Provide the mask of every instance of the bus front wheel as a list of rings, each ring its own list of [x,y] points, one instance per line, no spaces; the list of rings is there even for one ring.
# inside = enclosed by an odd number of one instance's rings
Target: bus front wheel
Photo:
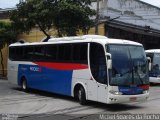
[[[79,87],[81,88],[78,90],[78,99],[81,105],[85,105],[86,103],[86,98],[85,91],[83,87]]]

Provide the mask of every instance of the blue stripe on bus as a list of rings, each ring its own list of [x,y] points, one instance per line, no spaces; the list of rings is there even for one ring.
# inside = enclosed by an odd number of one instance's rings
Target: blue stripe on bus
[[[27,65],[21,64],[19,65],[18,74],[18,85],[20,85],[20,81],[23,75],[24,76],[25,76],[27,80],[28,87],[31,88],[45,91],[50,92],[66,95],[71,96],[71,92],[72,78],[73,70],[57,70],[44,67],[43,67],[36,65]]]
[[[144,89],[137,87],[129,87],[119,86],[119,92],[121,92],[126,95],[132,95],[141,94],[144,90]]]

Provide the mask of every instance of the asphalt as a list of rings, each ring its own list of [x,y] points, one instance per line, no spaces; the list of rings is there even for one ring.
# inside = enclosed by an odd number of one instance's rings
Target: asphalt
[[[88,120],[97,120],[102,119],[100,120],[106,119],[104,120],[113,119],[147,119],[155,119],[159,117],[160,118],[159,112],[160,110],[160,85],[152,86],[150,88],[150,98],[145,102],[134,103],[128,104],[117,104],[109,105],[96,102],[92,102],[90,101],[85,105],[83,106],[78,103],[75,99],[71,97],[44,92],[40,91],[32,90],[28,92],[27,93],[22,91],[19,87],[15,85],[9,84],[7,80],[0,80],[0,120],[6,120],[5,118],[17,120],[37,120],[35,119],[42,120]],[[146,116],[149,115],[151,116]]]

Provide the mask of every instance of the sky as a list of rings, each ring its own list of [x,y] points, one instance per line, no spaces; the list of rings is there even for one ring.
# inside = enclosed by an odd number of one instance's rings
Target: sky
[[[15,7],[16,4],[19,3],[19,0],[0,0],[0,8],[4,8],[2,9],[6,8],[10,8]],[[160,7],[160,0],[140,0],[146,2],[153,5]]]
[[[160,7],[160,0],[140,0],[146,2],[155,6],[156,6]]]
[[[2,9],[6,8],[10,8],[15,7],[18,2],[19,4],[19,0],[0,0],[0,8],[4,8]]]

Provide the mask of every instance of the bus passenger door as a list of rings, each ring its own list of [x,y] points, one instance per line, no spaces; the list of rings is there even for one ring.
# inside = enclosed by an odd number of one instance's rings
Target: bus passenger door
[[[87,85],[88,93],[87,91],[88,95],[87,93],[88,97],[89,100],[97,101],[97,83],[91,76],[90,80],[87,81]]]
[[[98,95],[97,98],[98,96],[98,101],[101,102],[106,103],[107,101],[108,86],[107,85],[107,69],[105,57],[104,55],[100,56],[99,57],[99,64],[97,72],[98,73],[97,78],[97,83],[98,87],[97,91]]]
[[[98,93],[97,91],[98,95],[97,98],[98,96],[98,102],[106,103],[107,102],[107,98],[108,94],[107,96],[108,90],[108,86],[105,84],[98,83]]]

